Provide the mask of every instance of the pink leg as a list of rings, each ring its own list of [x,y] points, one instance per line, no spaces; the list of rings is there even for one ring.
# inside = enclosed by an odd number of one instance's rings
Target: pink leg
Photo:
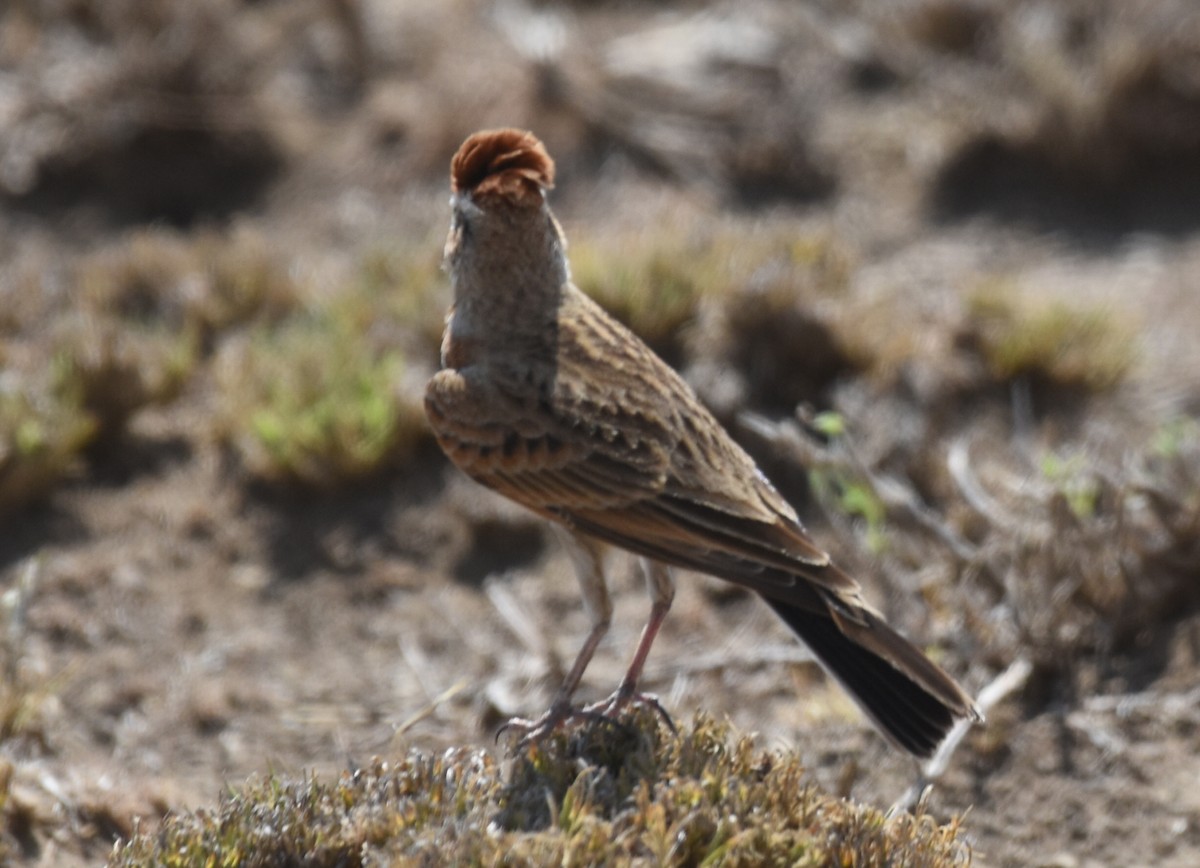
[[[611,623],[612,609],[603,570],[603,545],[597,541],[571,533],[556,526],[574,565],[586,608],[592,621],[592,627],[571,668],[557,691],[548,711],[536,720],[516,718],[505,723],[500,730],[500,735],[509,728],[523,733],[519,745],[527,744],[547,735],[575,714],[571,707],[571,700],[599,644],[608,631]]]
[[[643,672],[645,663],[655,639],[670,609],[674,595],[674,583],[668,567],[660,562],[643,559],[642,566],[652,601],[650,616],[643,630],[631,663],[616,692],[606,700],[587,707],[585,712],[610,715],[618,711],[632,701],[649,706],[662,716],[673,731],[674,724],[655,696],[637,693],[637,684]]]
[[[616,694],[628,698],[634,695],[646,661],[654,641],[672,605],[674,594],[674,584],[668,567],[661,563],[643,559],[642,563],[648,588],[652,599],[652,606],[649,618],[643,630],[634,656]]]

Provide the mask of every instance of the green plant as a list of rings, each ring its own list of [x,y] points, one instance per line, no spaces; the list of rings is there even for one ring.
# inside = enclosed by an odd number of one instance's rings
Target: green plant
[[[328,487],[361,478],[409,455],[426,431],[420,408],[400,394],[404,359],[397,350],[374,348],[361,329],[364,324],[335,310],[296,317],[255,333],[245,342],[227,347],[217,365],[224,403],[222,433],[237,448],[250,472],[266,480]]]
[[[19,383],[8,388],[0,388],[0,516],[8,514],[49,492],[71,469],[80,453],[96,433],[96,424],[75,400],[47,388],[39,390],[27,383]]]
[[[1100,489],[1099,483],[1094,474],[1090,473],[1087,462],[1082,454],[1065,456],[1054,453],[1048,453],[1042,457],[1041,468],[1043,476],[1061,493],[1072,512],[1078,519],[1087,519],[1095,515]]]
[[[873,553],[880,554],[887,548],[886,518],[888,509],[867,475],[856,471],[854,461],[840,461],[810,468],[808,478],[814,494],[818,500],[847,516],[860,519],[865,523],[867,545]],[[814,416],[811,424],[816,431],[833,441],[846,436],[847,427],[844,417],[837,412],[827,411]]]
[[[1189,448],[1200,444],[1200,420],[1186,416],[1176,416],[1167,420],[1155,431],[1151,444],[1151,454],[1157,458],[1169,460],[1178,458]]]

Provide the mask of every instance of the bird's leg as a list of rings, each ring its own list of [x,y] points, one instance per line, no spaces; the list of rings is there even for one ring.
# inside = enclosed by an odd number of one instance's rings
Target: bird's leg
[[[586,712],[609,716],[619,711],[631,702],[650,707],[661,716],[673,733],[676,726],[655,695],[638,693],[636,688],[652,645],[673,602],[675,587],[669,567],[660,562],[642,558],[641,565],[652,603],[650,615],[644,627],[632,661],[617,690],[608,699],[585,708]]]
[[[500,734],[511,728],[522,733],[519,744],[524,745],[542,738],[573,716],[596,717],[590,711],[572,709],[571,700],[600,642],[607,633],[611,623],[612,607],[604,574],[603,558],[604,548],[598,541],[575,534],[555,526],[573,563],[585,606],[592,623],[591,629],[570,670],[556,693],[548,711],[536,720],[512,719],[501,727]]]

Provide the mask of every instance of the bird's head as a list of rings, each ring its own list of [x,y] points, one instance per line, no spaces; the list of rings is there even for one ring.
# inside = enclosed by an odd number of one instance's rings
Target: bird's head
[[[451,160],[452,219],[443,262],[455,290],[454,328],[459,335],[488,329],[494,321],[505,321],[510,336],[524,330],[542,340],[570,279],[565,238],[547,203],[546,192],[554,186],[555,165],[542,144],[533,134],[515,128],[482,131],[469,136]]]
[[[530,132],[509,128],[477,132],[466,139],[451,161],[451,185],[455,200],[469,199],[478,207],[501,207],[520,208],[539,207],[544,200],[544,192],[554,187],[555,165],[540,141]]]
[[[524,258],[531,256],[545,263],[558,258],[565,244],[546,202],[546,192],[554,186],[554,162],[534,133],[509,128],[505,130],[485,130],[467,138],[450,162],[451,211],[450,234],[445,247],[445,266],[451,274],[482,271],[495,278],[507,267],[528,268],[528,263],[521,265]],[[549,241],[558,254],[542,260],[547,249],[538,239]]]
[[[545,192],[554,186],[555,165],[542,143],[532,133],[512,128],[477,132],[466,139],[451,160],[452,224],[445,252],[447,263],[452,265],[456,255],[482,222],[512,224],[542,213],[545,208]]]

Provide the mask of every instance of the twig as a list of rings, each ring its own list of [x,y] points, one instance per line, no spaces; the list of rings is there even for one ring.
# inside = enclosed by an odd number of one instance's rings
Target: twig
[[[783,422],[774,421],[751,411],[743,411],[736,416],[739,424],[756,434],[773,446],[783,446],[801,466],[810,470],[829,466],[833,463],[828,452],[802,436],[798,425],[790,420]]]
[[[920,767],[918,778],[889,810],[889,815],[902,811],[910,811],[917,804],[928,787],[935,783],[945,771],[953,754],[973,724],[967,720],[962,720],[953,728],[934,755]],[[977,698],[977,704],[984,718],[994,706],[1024,685],[1032,672],[1033,666],[1028,658],[1022,657],[1016,660],[1005,670],[980,691]]]
[[[457,682],[435,697],[427,704],[396,727],[393,736],[393,743],[398,738],[406,733],[415,726],[432,715],[440,705],[452,699],[468,687],[468,681],[464,679]]]
[[[553,646],[523,603],[514,595],[509,582],[490,577],[482,584],[485,594],[512,633],[522,644],[530,655],[542,660],[552,660],[557,666],[557,655]]]
[[[1152,708],[1157,716],[1165,714],[1174,716],[1184,711],[1200,709],[1200,685],[1182,693],[1173,693],[1165,695],[1158,691],[1148,691],[1130,694],[1088,697],[1084,702],[1084,709],[1091,713],[1109,713],[1114,712],[1120,717],[1128,717],[1132,711]]]
[[[426,674],[431,668],[427,657],[417,641],[410,636],[406,635],[401,637],[400,644],[401,657],[412,671],[417,681],[428,699],[439,695],[432,684],[427,679]]]
[[[880,477],[870,474],[869,479],[887,508],[905,513],[916,523],[939,538],[962,561],[973,561],[979,550],[956,532],[933,511],[919,500],[912,488],[891,477]]]
[[[1130,718],[1135,712],[1148,710],[1156,721],[1175,721],[1191,712],[1193,716],[1200,710],[1200,686],[1184,692],[1166,694],[1155,690],[1129,694],[1089,697],[1083,703],[1083,708],[1072,712],[1066,718],[1067,726],[1085,735],[1094,746],[1112,755],[1121,755],[1129,748],[1129,741],[1114,729],[1112,718],[1119,720]]]
[[[969,448],[965,438],[959,438],[950,447],[947,458],[947,467],[965,500],[973,509],[997,527],[1009,530],[1016,530],[1016,524],[1004,511],[997,501],[989,495],[976,478],[970,466]]]
[[[845,458],[823,448],[803,436],[801,427],[793,421],[775,422],[752,412],[743,412],[739,417],[739,422],[774,446],[785,448],[805,470],[828,469],[852,474],[865,482],[879,499],[889,514],[905,516],[943,542],[961,561],[973,561],[978,549],[958,534],[931,509],[920,501],[912,486],[893,476],[882,476],[873,471],[861,458],[848,439],[842,437]]]
[[[1086,712],[1076,711],[1066,715],[1065,722],[1068,728],[1081,733],[1097,748],[1107,754],[1117,756],[1124,754],[1130,743],[1105,723],[1097,719],[1096,715],[1090,715]]]

